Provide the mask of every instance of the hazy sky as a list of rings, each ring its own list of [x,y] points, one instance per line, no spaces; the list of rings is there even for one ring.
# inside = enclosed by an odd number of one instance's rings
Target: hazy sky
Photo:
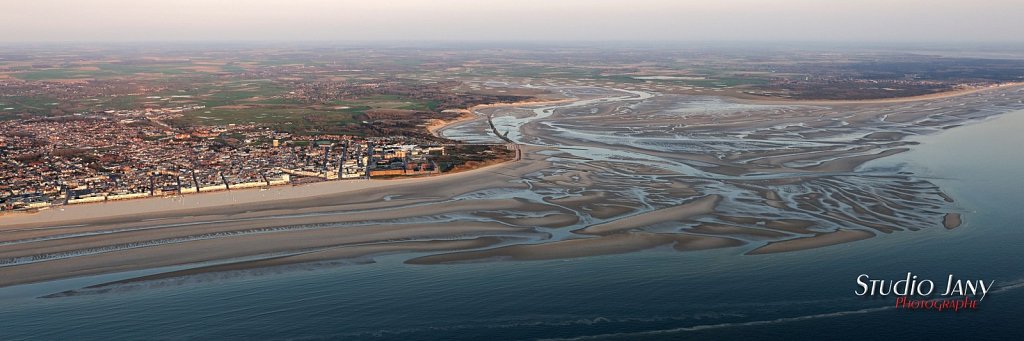
[[[268,40],[348,41],[403,40],[488,41],[501,40],[532,41],[605,41],[653,40],[666,41],[946,41],[1024,41],[1024,0],[639,0],[623,1],[601,0],[391,0],[360,1],[342,0],[0,0],[0,42],[56,41],[189,41]]]

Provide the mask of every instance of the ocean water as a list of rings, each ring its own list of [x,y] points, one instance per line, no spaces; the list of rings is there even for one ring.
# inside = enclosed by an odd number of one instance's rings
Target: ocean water
[[[912,233],[899,233],[831,247],[782,254],[745,256],[741,248],[683,253],[662,249],[622,255],[535,262],[499,262],[453,265],[415,266],[401,264],[410,255],[378,257],[374,264],[322,267],[307,267],[251,273],[214,274],[177,281],[167,281],[100,294],[54,298],[37,297],[103,280],[88,278],[0,289],[0,340],[70,339],[74,340],[144,339],[148,340],[231,339],[329,340],[340,339],[403,340],[636,339],[804,339],[924,338],[1015,339],[1024,316],[1024,208],[1024,154],[1020,150],[1024,144],[1024,110],[929,136],[914,137],[922,143],[910,152],[864,164],[865,171],[899,169],[936,182],[955,199],[965,214],[965,225],[953,230],[937,227]],[[967,279],[995,280],[995,286],[977,310],[954,312],[892,310],[893,298],[869,298],[854,295],[857,275],[868,274],[874,278],[900,279],[909,271],[943,286],[948,273]]]

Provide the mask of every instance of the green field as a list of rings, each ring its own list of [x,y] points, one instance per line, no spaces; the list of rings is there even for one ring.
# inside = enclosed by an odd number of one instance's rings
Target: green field
[[[34,68],[28,67],[12,68],[11,76],[24,80],[33,81],[39,81],[65,79],[106,79],[131,76],[137,74],[161,74],[170,76],[175,75],[183,75],[211,73],[188,68],[197,66],[210,67],[188,63],[133,64],[109,63],[99,63],[92,66],[97,70],[85,69],[80,65],[71,65],[66,67],[46,68]],[[242,68],[234,66],[230,70],[237,72],[244,72]]]
[[[42,70],[38,70],[12,74],[13,76],[24,80],[37,81],[42,80],[65,79],[88,78],[100,78],[116,76],[116,73],[102,70],[91,70],[59,69],[44,69]]]
[[[10,114],[23,112],[36,113],[49,113],[49,111],[57,107],[57,106],[51,104],[59,102],[55,98],[43,97],[5,97],[3,100],[4,105],[0,106],[0,113]],[[7,108],[14,108],[11,110],[3,110]]]
[[[346,110],[320,110],[297,108],[248,108],[246,109],[220,109],[200,110],[188,112],[185,116],[170,123],[188,126],[208,126],[234,124],[245,124],[254,123],[264,125],[278,131],[312,135],[320,133],[331,134],[358,134],[359,122],[356,118],[359,113]]]
[[[196,71],[181,69],[181,67],[185,67],[192,66],[192,64],[158,64],[144,65],[122,64],[99,64],[98,67],[102,70],[111,72],[120,75],[126,75],[140,73],[156,73],[172,75],[177,74],[183,74]]]

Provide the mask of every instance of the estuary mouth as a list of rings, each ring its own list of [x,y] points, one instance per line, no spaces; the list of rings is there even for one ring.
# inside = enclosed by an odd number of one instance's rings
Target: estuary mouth
[[[909,137],[937,133],[949,127],[978,121],[1016,104],[1003,94],[1019,94],[1016,88],[999,89],[946,100],[858,105],[750,105],[698,97],[604,88],[561,89],[569,101],[483,108],[476,119],[441,128],[440,133],[464,134],[477,132],[481,141],[498,130],[520,145],[522,156],[516,161],[444,177],[386,181],[327,183],[277,189],[255,196],[242,192],[206,196],[202,200],[246,205],[215,205],[166,213],[170,205],[185,205],[200,197],[131,202],[138,213],[131,216],[89,216],[53,228],[37,229],[38,223],[13,224],[4,235],[0,265],[19,276],[3,276],[2,285],[41,281],[68,273],[91,274],[96,261],[122,263],[121,270],[254,257],[267,260],[246,262],[248,267],[295,264],[412,251],[427,253],[406,260],[411,264],[427,264],[572,258],[669,248],[682,252],[735,247],[750,255],[798,251],[930,229],[958,228],[965,212],[939,186],[900,167],[864,167],[865,163],[904,152],[916,144]],[[472,125],[494,123],[494,129],[472,129]],[[296,191],[319,193],[315,197],[299,196]],[[70,206],[64,216],[80,215]],[[189,253],[196,246],[212,252]],[[215,267],[192,271],[217,271]],[[150,259],[141,263],[128,259]]]

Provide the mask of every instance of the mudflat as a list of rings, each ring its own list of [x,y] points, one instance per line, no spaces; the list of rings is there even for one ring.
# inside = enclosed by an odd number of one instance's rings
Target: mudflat
[[[954,228],[964,223],[954,200],[932,182],[892,170],[862,170],[863,163],[905,151],[915,145],[905,137],[937,132],[994,115],[1019,105],[1020,86],[1008,86],[947,96],[892,102],[807,104],[753,104],[721,98],[648,93],[607,88],[566,89],[566,101],[490,107],[451,124],[476,124],[484,114],[521,145],[521,159],[451,175],[395,180],[355,180],[105,203],[66,206],[36,213],[0,215],[0,286],[178,265],[190,267],[136,279],[156,279],[200,273],[356,259],[370,262],[376,254],[418,253],[406,261],[412,265],[507,260],[540,260],[616,254],[658,248],[688,251],[734,247],[751,254],[798,251],[931,228]],[[444,134],[448,126],[438,126],[432,131]]]

